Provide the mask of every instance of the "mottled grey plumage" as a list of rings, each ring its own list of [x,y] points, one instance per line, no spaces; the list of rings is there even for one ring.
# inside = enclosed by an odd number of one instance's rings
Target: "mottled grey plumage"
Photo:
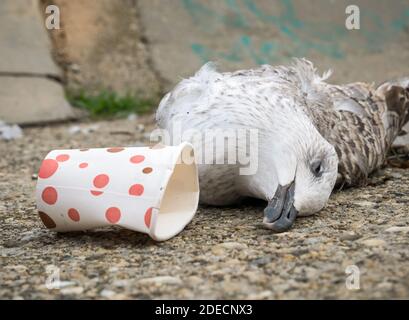
[[[310,110],[316,126],[325,139],[335,147],[339,158],[339,164],[337,186],[361,186],[366,184],[368,175],[378,169],[384,164],[386,156],[392,144],[404,125],[409,119],[409,83],[408,79],[403,79],[398,83],[386,83],[376,89],[372,85],[364,83],[353,83],[339,86],[324,84],[322,90],[328,97],[327,101],[332,107],[320,105],[316,108],[312,107]]]
[[[371,84],[359,82],[342,85],[332,85],[322,81],[314,83],[304,83],[303,91],[305,95],[305,112],[310,115],[316,128],[327,141],[335,147],[339,160],[337,186],[341,187],[348,186],[362,186],[366,184],[368,176],[383,165],[387,154],[393,142],[409,119],[409,77],[385,82],[376,88]],[[232,74],[248,77],[256,75],[261,76],[274,70],[289,83],[298,83],[300,74],[309,75],[306,79],[314,79],[313,75],[316,71],[311,62],[303,59],[297,61],[293,66],[272,67],[266,65],[254,70],[238,71]]]
[[[176,123],[180,124],[182,132],[186,133],[193,129],[203,132],[219,129],[256,128],[259,132],[258,155],[258,172],[251,176],[239,175],[240,164],[199,164],[199,173],[202,202],[215,205],[231,204],[244,196],[260,198],[273,203],[277,191],[286,192],[294,199],[293,204],[299,215],[307,215],[319,211],[324,207],[335,184],[342,186],[364,185],[370,173],[382,166],[391,144],[409,118],[409,78],[384,83],[377,88],[370,84],[358,83],[343,85],[331,85],[325,81],[331,74],[318,75],[311,62],[301,59],[289,66],[274,66],[265,65],[258,68],[228,73],[219,73],[212,64],[207,64],[192,77],[184,80],[162,99],[156,115],[158,126],[171,132]],[[206,141],[196,141],[192,135],[186,139],[192,142],[198,151]],[[225,151],[215,155],[222,159],[227,157]],[[295,190],[290,188],[295,183]]]

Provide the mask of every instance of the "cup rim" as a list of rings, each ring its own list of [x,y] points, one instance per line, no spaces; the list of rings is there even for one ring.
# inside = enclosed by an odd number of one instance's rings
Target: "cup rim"
[[[196,161],[194,159],[194,148],[192,144],[188,142],[183,142],[177,146],[175,153],[170,170],[170,174],[165,178],[164,186],[159,195],[159,204],[153,208],[152,217],[152,224],[149,231],[149,236],[156,241],[165,241],[179,234],[191,221],[196,214],[199,202],[199,197],[200,189],[199,185],[198,168]],[[174,175],[175,167],[180,164],[178,160],[179,160],[185,150],[193,151],[193,159],[192,163],[183,165],[193,166],[194,173],[193,174],[194,179],[191,183],[196,190],[194,191],[195,195],[193,200],[194,204],[185,214],[180,224],[175,225],[171,232],[167,232],[164,234],[159,233],[158,229],[161,212],[160,211],[164,201],[165,194],[168,190],[168,187]]]

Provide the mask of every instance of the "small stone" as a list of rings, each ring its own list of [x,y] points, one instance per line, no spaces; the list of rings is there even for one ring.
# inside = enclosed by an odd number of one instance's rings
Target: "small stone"
[[[389,172],[389,176],[393,177],[394,178],[398,179],[402,178],[402,175],[399,173],[395,172],[391,172],[390,174]]]
[[[73,135],[81,132],[81,127],[77,125],[69,127],[68,132]]]
[[[295,256],[299,256],[298,257],[302,255],[306,254],[310,252],[311,251],[306,248],[295,248],[295,249],[291,251],[291,254]]]
[[[112,285],[116,287],[120,287],[122,288],[128,286],[128,285],[130,281],[126,279],[119,279],[121,280],[116,280],[111,284],[114,284]]]
[[[303,242],[308,245],[313,245],[317,244],[321,242],[323,242],[323,238],[321,237],[311,237],[313,238],[308,238]]]
[[[81,71],[81,67],[77,64],[73,63],[69,65],[69,69],[73,72],[75,73],[79,73]]]
[[[19,247],[22,243],[20,241],[14,240],[9,240],[7,241],[2,245],[6,248],[12,248]]]
[[[23,132],[21,128],[17,125],[7,125],[3,123],[4,124],[0,124],[0,138],[4,140],[12,140],[20,138],[23,136]]]
[[[218,245],[215,247],[220,247],[229,250],[239,250],[246,249],[247,247],[247,245],[242,243],[234,242],[226,242]]]
[[[113,290],[103,289],[100,293],[101,296],[105,298],[111,298],[116,295],[116,292],[112,291]]]
[[[119,271],[119,268],[117,267],[110,267],[109,269],[109,273],[110,272],[114,273]]]
[[[23,265],[12,265],[4,267],[6,270],[11,270],[17,272],[25,272],[27,271],[27,267]]]
[[[354,232],[346,232],[339,236],[340,240],[345,241],[353,241],[358,239],[362,237],[358,234]]]
[[[251,284],[256,284],[254,285],[261,284],[266,281],[264,281],[264,274],[258,272],[247,271],[243,273],[243,276],[247,278]]]
[[[250,264],[258,267],[263,266],[271,262],[272,260],[272,258],[267,256],[268,257],[263,257],[255,259],[250,262]]]
[[[137,114],[133,113],[132,113],[128,115],[127,120],[130,121],[136,121],[138,118]]]
[[[383,240],[381,239],[372,238],[374,239],[369,239],[362,241],[362,245],[363,244],[370,247],[385,246],[386,244],[387,243]]]
[[[258,293],[250,294],[247,298],[247,299],[252,300],[260,300],[271,299],[272,295],[273,295],[272,291],[268,290]]]
[[[146,284],[153,285],[181,285],[182,283],[182,281],[178,278],[170,276],[158,276],[156,277],[147,278],[141,279],[138,281],[138,283],[146,285]]]
[[[83,287],[79,287],[80,286],[76,287],[70,287],[61,289],[61,294],[66,295],[78,295],[82,294],[84,290]]]
[[[294,261],[296,258],[297,257],[291,254],[285,254],[282,258],[283,261],[287,262]]]
[[[374,203],[367,201],[358,201],[354,203],[357,205],[363,207],[370,207],[374,206]]]
[[[74,281],[61,281],[53,283],[53,287],[60,289],[73,286],[76,284]]]
[[[142,124],[138,124],[136,128],[137,131],[142,133],[143,132],[145,131],[145,126]]]
[[[187,283],[188,283],[193,286],[195,286],[203,282],[203,281],[200,277],[196,276],[190,276],[189,278],[188,276]]]
[[[376,286],[378,290],[392,290],[393,288],[393,284],[389,282],[382,282],[380,283]]]
[[[212,248],[212,253],[217,256],[222,256],[226,254],[226,252],[234,250],[242,250],[247,249],[247,245],[241,243],[235,242],[224,242],[226,243],[221,243],[217,245]]]
[[[396,226],[388,228],[384,231],[393,233],[398,232],[409,232],[409,226],[401,227]]]

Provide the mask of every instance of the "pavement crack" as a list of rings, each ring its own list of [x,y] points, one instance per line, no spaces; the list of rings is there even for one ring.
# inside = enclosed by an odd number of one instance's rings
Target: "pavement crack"
[[[62,84],[63,82],[61,78],[59,76],[50,74],[35,73],[29,72],[8,72],[0,71],[0,77],[6,77],[25,78],[38,78],[47,79],[58,82],[58,83]]]

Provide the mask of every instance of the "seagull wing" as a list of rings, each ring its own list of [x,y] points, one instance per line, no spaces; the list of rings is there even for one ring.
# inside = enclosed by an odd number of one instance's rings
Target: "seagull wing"
[[[330,97],[330,107],[311,107],[316,126],[321,133],[335,148],[339,157],[339,174],[337,184],[346,186],[365,185],[369,174],[380,168],[384,163],[387,154],[391,145],[403,126],[408,120],[409,104],[406,103],[409,99],[408,90],[402,87],[394,85],[385,86],[381,89],[375,89],[373,85],[358,82],[339,86],[326,84],[322,86],[322,90]]]

